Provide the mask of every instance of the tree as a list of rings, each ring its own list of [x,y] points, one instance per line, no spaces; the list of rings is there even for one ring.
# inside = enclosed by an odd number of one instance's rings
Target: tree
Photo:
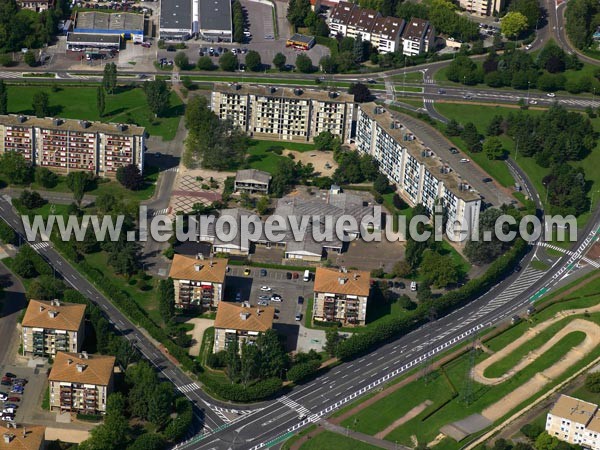
[[[40,118],[46,117],[50,115],[49,102],[49,96],[47,92],[41,91],[37,91],[33,96],[32,103],[32,107],[36,116]]]
[[[159,285],[159,310],[164,321],[168,321],[174,314],[174,291],[173,280],[170,278],[166,280],[160,280]]]
[[[527,19],[527,25],[528,29],[532,29],[536,26],[541,15],[541,9],[538,0],[514,0],[509,4],[509,9],[512,11],[519,12],[524,15]]]
[[[143,87],[146,97],[149,109],[157,117],[161,117],[169,108],[170,89],[164,80],[155,80],[144,83]]]
[[[26,184],[30,182],[32,178],[32,168],[30,164],[21,153],[9,151],[10,152],[4,152],[0,157],[0,171],[8,180],[12,184]]]
[[[446,125],[446,133],[450,136],[458,136],[460,135],[462,130],[459,123],[454,119],[450,119],[450,120]]]
[[[311,6],[309,0],[290,0],[288,7],[287,13],[286,17],[291,24],[296,27],[301,27],[305,25],[305,20],[311,11]]]
[[[332,74],[336,73],[338,70],[337,59],[329,55],[325,55],[320,59],[319,64],[323,73]]]
[[[349,88],[348,92],[353,95],[355,102],[359,103],[368,102],[371,98],[371,93],[369,89],[365,84],[359,83],[352,83]]]
[[[32,261],[28,259],[24,258],[18,258],[18,257],[14,259],[12,268],[17,275],[21,277],[26,279],[35,277],[37,274],[35,267]]]
[[[465,143],[466,143],[470,150],[477,151],[481,150],[479,146],[481,137],[478,132],[476,127],[473,122],[469,122],[465,124],[463,129],[461,133],[461,137]]]
[[[174,394],[172,386],[168,381],[157,384],[151,395],[148,402],[148,420],[158,427],[164,426],[171,412],[174,398]]]
[[[383,174],[379,174],[375,180],[374,179],[373,187],[376,193],[383,194],[389,189],[389,181],[387,177]]]
[[[210,71],[215,69],[215,65],[213,64],[212,59],[208,56],[203,56],[199,58],[197,62],[197,66],[198,70]]]
[[[98,114],[101,118],[104,114],[105,110],[105,99],[104,88],[100,85],[97,89],[97,106]]]
[[[254,344],[244,343],[241,348],[240,365],[240,378],[245,388],[253,380],[257,378],[259,374],[260,362],[260,353],[258,349]]]
[[[489,123],[486,132],[488,136],[498,136],[503,133],[502,127],[504,123],[504,119],[502,115],[494,115]]]
[[[232,72],[236,70],[239,66],[239,62],[237,56],[231,52],[226,52],[221,55],[219,59],[219,65],[222,71],[227,71]]]
[[[544,428],[541,426],[536,424],[532,424],[528,423],[523,426],[520,430],[522,434],[523,434],[532,441],[535,441],[539,435],[543,432],[544,432]]]
[[[282,71],[285,69],[286,61],[286,57],[283,53],[279,52],[274,56],[272,63],[273,61],[273,65],[280,71]]]
[[[364,61],[364,55],[365,53],[364,48],[364,44],[362,38],[362,34],[358,33],[355,39],[354,43],[353,52],[354,60],[356,63],[360,63]]]
[[[0,115],[4,115],[8,114],[8,92],[5,84],[4,81],[0,80]]]
[[[270,205],[270,201],[268,196],[262,196],[258,201],[256,205],[257,212],[261,215],[265,215],[266,214],[268,210]]]
[[[495,136],[493,136],[486,139],[483,144],[483,151],[485,152],[487,157],[491,160],[498,159],[502,158],[504,154],[504,150],[501,142],[499,138]]]
[[[61,298],[65,287],[64,283],[62,281],[55,278],[51,275],[41,275],[32,282],[29,286],[27,292],[28,297],[43,300],[51,300],[57,298]]]
[[[5,221],[0,221],[0,240],[5,244],[16,244],[17,235],[11,226],[9,226]]]
[[[128,367],[125,373],[125,379],[130,388],[128,397],[128,401],[131,414],[144,419],[148,418],[149,403],[151,398],[158,383],[158,379],[156,373],[153,369],[146,361],[142,360],[136,364]]]
[[[518,12],[509,12],[502,18],[501,23],[501,32],[508,38],[512,38],[517,36],[521,33],[528,28],[528,23],[527,18],[522,13]]]
[[[593,393],[600,393],[600,372],[592,372],[587,374],[585,381],[585,386],[587,390]]]
[[[232,4],[233,26],[233,39],[235,42],[242,43],[244,39],[244,26],[245,20],[244,13],[243,9],[239,0],[235,0]]]
[[[312,60],[306,55],[302,53],[297,56],[295,65],[296,65],[297,70],[298,70],[303,73],[309,73],[313,71],[313,67]]]
[[[458,267],[450,254],[442,255],[427,248],[423,254],[422,261],[419,267],[419,272],[423,280],[426,284],[430,284],[436,287],[444,287],[458,282],[460,278],[460,272]]]
[[[245,62],[246,66],[250,71],[257,72],[261,70],[262,66],[261,58],[259,53],[256,51],[252,50],[247,53],[247,54],[245,58]]]
[[[177,67],[181,70],[186,70],[189,66],[189,61],[188,57],[186,53],[182,51],[178,52],[177,52],[174,58],[174,62]]]
[[[67,175],[66,180],[66,184],[69,189],[73,192],[75,202],[80,205],[83,198],[85,192],[88,188],[90,184],[93,175],[85,172],[77,171],[79,172],[71,172]]]
[[[334,329],[327,329],[325,333],[326,338],[326,342],[324,348],[324,349],[331,357],[335,356],[339,344],[344,338]]]
[[[283,370],[288,366],[288,358],[284,348],[275,330],[269,329],[257,338],[256,345],[259,349],[261,362],[260,367],[260,377],[264,379],[274,377],[282,377]]]
[[[104,67],[102,85],[107,93],[111,95],[115,92],[117,84],[117,67],[115,63],[111,62],[112,63],[107,63]]]
[[[142,175],[137,165],[133,164],[128,165],[119,167],[117,170],[116,177],[119,182],[127,189],[133,191],[142,189],[144,185],[144,180]]]
[[[333,151],[338,150],[341,145],[339,138],[329,131],[322,131],[319,135],[315,136],[314,141],[315,146],[317,150],[326,151]]]
[[[543,432],[536,438],[535,445],[536,450],[554,450],[559,440],[549,435],[547,432]]]
[[[239,347],[237,336],[235,339],[228,341],[226,348],[226,353],[225,357],[226,361],[226,370],[228,378],[233,382],[237,381],[240,375],[241,369],[241,361],[240,356],[238,351]]]
[[[413,271],[410,265],[406,260],[400,260],[393,266],[392,273],[395,277],[404,278],[410,275]]]
[[[19,200],[24,207],[31,210],[38,208],[44,205],[46,201],[38,192],[34,191],[30,191],[26,189],[20,194]]]
[[[36,58],[34,54],[31,50],[28,50],[24,55],[24,62],[31,67],[34,67],[37,63]]]
[[[156,433],[147,432],[136,437],[132,444],[127,447],[127,450],[162,450],[165,446],[165,442],[162,436]]]

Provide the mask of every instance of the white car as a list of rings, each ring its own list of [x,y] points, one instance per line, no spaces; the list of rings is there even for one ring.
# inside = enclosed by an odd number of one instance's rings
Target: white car
[[[6,401],[8,397],[8,395],[4,393],[0,393],[0,401]]]
[[[281,297],[277,295],[273,295],[271,298],[271,301],[274,302],[282,302],[282,298]]]
[[[460,161],[462,163],[469,163],[470,161],[469,159],[465,158],[461,158]]]
[[[535,100],[531,100],[530,99],[529,104],[536,105],[538,102]]]
[[[530,50],[532,47],[532,45],[530,44],[525,46],[526,50]]]
[[[272,290],[272,288],[268,286],[261,286],[260,290],[264,292],[268,292]]]
[[[12,408],[6,408],[2,410],[2,413],[5,414],[14,414],[15,412],[16,411]]]
[[[552,92],[546,94],[546,95],[551,98],[554,98],[555,97],[555,93],[550,93]]]

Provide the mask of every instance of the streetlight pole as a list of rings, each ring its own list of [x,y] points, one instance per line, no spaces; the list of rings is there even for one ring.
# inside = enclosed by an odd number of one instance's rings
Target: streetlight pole
[[[527,98],[527,104],[529,104],[530,100],[530,81],[528,81],[528,85]]]

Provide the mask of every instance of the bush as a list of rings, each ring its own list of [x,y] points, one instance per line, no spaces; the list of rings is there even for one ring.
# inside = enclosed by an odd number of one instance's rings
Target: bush
[[[544,431],[543,427],[540,426],[535,424],[525,424],[520,430],[522,434],[523,434],[532,441],[535,441],[540,434]]]
[[[312,360],[306,362],[293,365],[287,372],[287,379],[295,383],[308,378],[316,374],[320,367],[320,360]]]
[[[208,389],[218,396],[230,401],[239,402],[249,402],[267,399],[275,395],[281,389],[282,383],[279,378],[271,378],[260,381],[248,387],[244,387],[238,384],[224,383],[220,382],[208,377],[201,376],[200,379]]]

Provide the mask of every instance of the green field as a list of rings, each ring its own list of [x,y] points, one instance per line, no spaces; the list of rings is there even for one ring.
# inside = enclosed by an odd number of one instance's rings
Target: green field
[[[315,146],[311,144],[281,141],[251,140],[248,152],[248,162],[252,168],[266,171],[272,173],[276,171],[278,160],[288,157],[280,155],[268,150],[272,147],[301,152],[305,152],[315,150]]]
[[[423,73],[419,71],[415,72],[409,72],[405,74],[395,75],[391,77],[394,82],[400,83],[404,82],[409,83],[422,83],[424,79]]]
[[[404,92],[411,93],[420,93],[424,92],[422,87],[410,86],[395,85],[395,91],[400,93]]]
[[[325,449],[348,450],[376,450],[380,448],[333,432],[325,431],[305,442],[301,447],[302,450],[321,450]]]
[[[161,136],[166,140],[172,140],[176,133],[180,118],[184,110],[183,104],[177,95],[173,91],[170,100],[171,107],[165,117],[156,119],[148,109],[145,95],[141,88],[131,87],[120,87],[115,95],[106,95],[106,109],[105,116],[100,119],[104,122],[128,123],[146,127],[146,131],[151,135]],[[97,87],[71,87],[63,86],[54,91],[48,86],[22,86],[8,85],[8,112],[33,115],[32,101],[35,93],[41,91],[48,93],[49,98],[51,116],[73,119],[100,120],[96,105]]]

